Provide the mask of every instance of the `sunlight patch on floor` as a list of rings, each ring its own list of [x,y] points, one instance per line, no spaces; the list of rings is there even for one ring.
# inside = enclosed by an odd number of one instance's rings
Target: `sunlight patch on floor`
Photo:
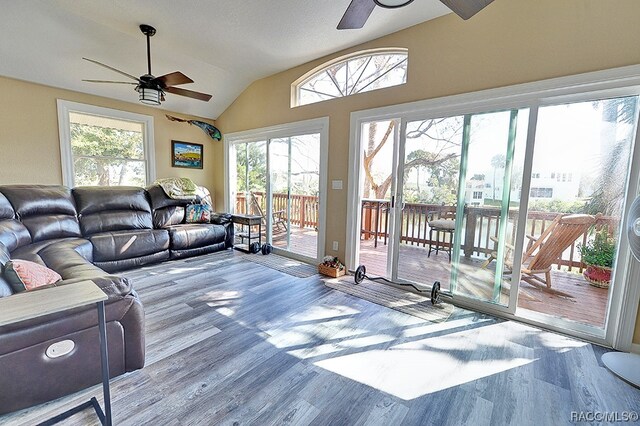
[[[311,321],[329,319],[340,316],[360,314],[359,310],[343,305],[333,305],[331,306],[313,306],[301,313],[296,314],[291,317],[292,321],[300,322],[307,321]]]
[[[440,323],[421,330],[408,329],[412,333],[427,332],[423,339],[420,334],[414,334],[414,341],[410,338],[388,348],[373,349],[331,357],[314,363],[317,366],[385,392],[405,400],[409,400],[523,366],[535,361],[534,351],[530,347],[508,340],[520,331],[517,327],[512,327],[507,323],[494,323],[458,331],[428,337]],[[465,322],[457,324],[470,326],[468,317]],[[450,323],[447,325],[453,330],[457,326]]]
[[[352,326],[353,319],[349,318],[344,318],[331,321],[331,326],[326,326],[321,323],[311,323],[288,327],[281,329],[265,330],[271,337],[267,340],[274,346],[281,349],[285,349],[303,345],[308,348],[325,344],[325,342],[361,336],[370,333],[368,329]]]
[[[173,275],[180,274],[184,274],[188,272],[204,270],[206,269],[203,267],[173,267],[168,270],[168,271],[162,273],[164,273]]]
[[[525,365],[536,359],[514,358],[488,361],[482,359],[466,361],[459,360],[446,353],[427,350],[373,350],[315,362],[317,366],[395,396],[404,400],[411,400],[422,396]]]
[[[215,309],[219,314],[229,317],[233,317],[235,313],[235,310],[232,309],[227,307],[224,307]]]
[[[453,329],[460,327],[468,327],[471,321],[467,318],[459,318],[461,319],[449,320],[438,323],[425,323],[423,326],[408,328],[402,331],[402,336],[406,338],[421,336]],[[495,319],[488,317],[474,321],[475,324],[490,323],[495,322]]]
[[[300,359],[306,359],[322,357],[333,354],[337,354],[341,352],[352,351],[355,349],[377,345],[382,345],[391,342],[395,339],[393,336],[383,335],[375,335],[359,338],[346,340],[318,345],[306,346],[300,348],[288,350],[287,353]]]

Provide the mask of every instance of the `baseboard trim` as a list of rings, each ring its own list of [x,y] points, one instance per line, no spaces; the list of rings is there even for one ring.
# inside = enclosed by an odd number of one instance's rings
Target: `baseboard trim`
[[[632,344],[631,347],[631,352],[633,353],[640,354],[640,344]]]

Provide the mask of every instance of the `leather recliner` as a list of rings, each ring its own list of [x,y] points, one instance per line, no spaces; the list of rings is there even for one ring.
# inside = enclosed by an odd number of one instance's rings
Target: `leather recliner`
[[[93,280],[108,296],[106,308],[110,371],[112,377],[144,367],[145,354],[144,331],[144,312],[141,302],[127,279],[109,273],[148,263],[212,252],[231,247],[233,242],[233,228],[229,215],[217,216],[212,224],[184,224],[185,201],[175,202],[151,187],[148,192],[142,188],[124,187],[84,187],[71,190],[63,186],[11,185],[0,187],[0,269],[10,258],[31,260],[55,270],[64,278],[58,285],[85,280]],[[97,318],[96,308],[89,306],[0,327],[0,415],[60,397],[100,382]],[[53,360],[44,353],[51,344],[67,339],[73,340],[77,347],[70,354]],[[0,298],[12,295],[12,289],[0,273]],[[151,207],[150,196],[153,192],[157,210]]]
[[[93,263],[106,271],[111,272],[169,259],[169,233],[162,229],[153,229],[152,212],[145,189],[133,187],[79,187],[72,190],[77,203],[79,220],[83,235],[90,240],[93,246]]]
[[[167,196],[163,189],[156,184],[147,188],[153,210],[153,227],[168,231],[170,240],[170,259],[176,259],[210,253],[232,247],[233,243],[233,228],[231,224],[230,215],[216,215],[211,223],[184,223],[186,207],[191,201],[173,199]]]

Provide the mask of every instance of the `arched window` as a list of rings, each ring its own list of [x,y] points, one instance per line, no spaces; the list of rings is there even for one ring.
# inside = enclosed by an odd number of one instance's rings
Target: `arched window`
[[[316,68],[302,77],[292,85],[292,106],[299,106],[355,94],[406,83],[408,55],[407,49],[394,48],[396,49],[372,50],[364,51],[335,59]]]

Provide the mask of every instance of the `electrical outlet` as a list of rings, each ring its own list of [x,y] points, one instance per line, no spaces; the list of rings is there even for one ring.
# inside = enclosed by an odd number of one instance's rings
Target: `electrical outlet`
[[[338,251],[339,247],[338,241],[333,241],[332,246],[333,251]]]

